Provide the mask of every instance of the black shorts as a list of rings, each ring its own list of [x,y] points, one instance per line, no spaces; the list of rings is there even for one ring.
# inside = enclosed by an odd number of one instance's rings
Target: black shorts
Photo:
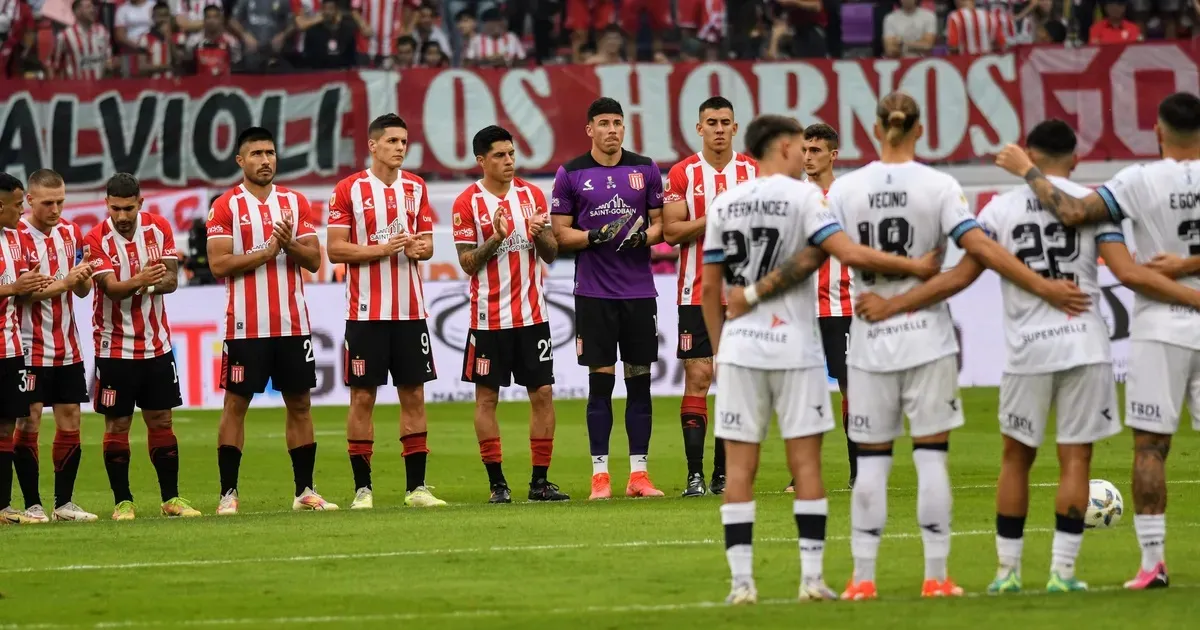
[[[617,352],[619,346],[621,362],[630,365],[648,365],[658,360],[657,302],[655,298],[625,299],[611,299],[575,296],[576,351],[579,365],[591,367],[605,367],[615,365],[618,357]]]
[[[711,341],[704,321],[701,306],[680,305],[678,309],[678,334],[677,359],[711,358],[713,354]]]
[[[123,359],[97,358],[92,391],[93,411],[106,417],[127,417],[133,415],[135,407],[149,411],[154,411],[171,409],[182,405],[177,368],[173,351],[157,357],[145,359]]]
[[[345,385],[357,388],[375,388],[387,384],[389,372],[395,386],[415,386],[436,379],[436,372],[426,320],[386,321],[359,321],[347,320],[346,325],[343,369]]]
[[[9,358],[0,359],[0,419],[9,420],[28,417],[31,403],[30,391],[34,383],[30,382],[31,373],[25,364],[23,355]]]
[[[852,317],[848,316],[839,316],[835,317],[822,317],[818,318],[829,375],[837,380],[841,391],[845,395],[847,376],[847,366],[846,362]]]
[[[69,365],[49,367],[28,367],[32,380],[30,403],[39,402],[47,406],[62,404],[77,404],[89,401],[85,368],[83,362]]]
[[[227,391],[248,398],[265,391],[269,380],[277,391],[288,393],[299,393],[311,390],[316,386],[316,372],[311,335],[296,336],[225,340],[222,356],[220,386]]]
[[[535,388],[554,384],[553,365],[553,345],[549,322],[529,326],[500,330],[469,330],[467,343],[464,355],[462,381],[497,388],[510,385],[510,376],[519,385],[529,388]]]

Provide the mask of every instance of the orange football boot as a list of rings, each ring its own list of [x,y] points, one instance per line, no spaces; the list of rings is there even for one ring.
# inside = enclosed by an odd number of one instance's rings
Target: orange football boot
[[[842,600],[856,601],[867,600],[873,600],[877,598],[877,591],[874,581],[869,580],[857,581],[851,578],[840,598]]]
[[[597,473],[592,476],[591,493],[588,500],[608,499],[612,497],[610,475],[607,473]]]
[[[927,579],[923,582],[921,596],[925,598],[938,597],[961,597],[964,593],[963,589],[955,584],[950,578],[941,581],[934,579]]]
[[[663,497],[664,493],[655,487],[645,471],[639,471],[631,473],[626,491],[627,497]]]

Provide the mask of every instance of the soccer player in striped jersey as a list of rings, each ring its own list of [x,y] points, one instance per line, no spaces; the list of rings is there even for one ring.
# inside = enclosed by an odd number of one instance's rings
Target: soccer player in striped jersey
[[[105,418],[103,449],[106,470],[115,501],[113,520],[133,520],[137,513],[129,483],[130,450],[129,433],[136,404],[148,429],[148,451],[159,481],[163,515],[170,517],[192,517],[201,515],[178,492],[179,446],[172,428],[172,409],[182,404],[177,371],[163,295],[177,290],[178,258],[171,225],[163,217],[143,211],[139,180],[129,173],[117,173],[107,181],[105,200],[110,218],[91,230],[84,240],[84,259],[91,264],[95,286],[93,324],[96,357],[92,409]]]
[[[531,406],[530,439],[533,467],[528,497],[532,501],[556,501],[570,498],[547,480],[553,445],[555,418],[552,395],[553,373],[553,345],[541,263],[551,263],[557,257],[557,244],[551,229],[546,198],[539,188],[515,177],[515,150],[511,134],[499,126],[489,126],[476,133],[471,144],[484,176],[459,195],[453,208],[453,235],[461,267],[470,277],[470,319],[461,379],[476,384],[475,430],[491,488],[490,503],[510,503],[512,495],[502,471],[500,435],[496,415],[500,387],[510,385],[510,378],[527,389]]]
[[[689,476],[682,496],[703,496],[709,491],[715,494],[723,493],[725,485],[725,450],[722,439],[714,437],[714,459],[712,477],[706,490],[703,467],[704,445],[708,422],[707,398],[713,375],[713,352],[700,308],[703,260],[701,252],[707,219],[706,212],[717,196],[731,188],[756,177],[757,165],[753,158],[733,151],[732,141],[738,130],[732,103],[719,95],[701,102],[696,130],[702,139],[702,151],[686,158],[671,168],[666,185],[663,212],[663,237],[669,244],[680,245],[678,296],[678,334],[677,357],[683,361],[685,389],[681,405],[681,421]]]
[[[12,508],[11,503],[14,454],[13,437],[17,420],[28,415],[30,407],[28,373],[23,353],[20,330],[20,316],[17,302],[37,291],[43,290],[52,282],[51,278],[31,269],[28,251],[23,246],[18,227],[22,213],[25,186],[9,173],[0,172],[0,524],[25,524],[45,522],[32,519],[23,512]]]
[[[286,441],[293,468],[295,488],[293,510],[336,510],[338,506],[325,500],[314,491],[313,473],[317,448],[311,414],[311,389],[316,386],[315,360],[301,270],[318,271],[321,255],[309,201],[300,193],[272,184],[278,164],[274,136],[264,128],[252,127],[240,132],[236,159],[243,172],[243,182],[217,199],[210,210],[207,225],[207,253],[211,270],[216,278],[227,278],[227,305],[220,382],[225,394],[218,436],[218,462],[221,481],[220,516],[238,513],[238,477],[243,447],[245,418],[253,395],[265,392],[268,380],[282,395],[286,409]]]
[[[377,117],[368,127],[371,168],[347,177],[337,184],[329,204],[328,253],[330,263],[348,265],[347,312],[343,373],[352,395],[347,421],[348,449],[357,493],[350,509],[368,509],[374,507],[370,460],[373,452],[374,430],[372,416],[378,387],[387,384],[389,375],[397,389],[401,407],[400,432],[407,484],[404,505],[415,507],[445,506],[445,502],[435,497],[424,484],[428,452],[424,384],[436,377],[418,262],[430,259],[433,252],[433,216],[424,179],[401,169],[408,145],[408,131],[404,120],[392,113]]]
[[[48,520],[39,494],[39,429],[44,407],[51,407],[56,429],[53,442],[53,461],[55,474],[53,519],[70,521],[95,521],[98,517],[73,503],[73,492],[80,463],[80,403],[88,401],[87,382],[75,319],[73,295],[86,298],[91,288],[91,268],[83,260],[83,237],[77,225],[61,218],[66,193],[64,180],[59,173],[43,168],[30,174],[28,197],[31,211],[21,222],[19,230],[33,262],[30,267],[55,280],[48,287],[31,295],[21,310],[21,328],[31,399],[29,418],[18,420],[14,460],[17,478],[25,498],[27,517],[43,521]]]
[[[1160,103],[1155,131],[1163,159],[1124,168],[1104,185],[1080,199],[1061,191],[1017,146],[1007,146],[997,157],[997,164],[1028,182],[1043,206],[1057,214],[1066,226],[1130,220],[1137,258],[1192,290],[1200,290],[1200,163],[1200,97],[1183,91],[1166,98]],[[1134,453],[1132,477],[1136,536],[1142,551],[1139,571],[1124,587],[1134,590],[1168,587],[1169,580],[1165,562],[1165,517],[1167,498],[1165,466],[1173,435],[1177,431],[1183,402],[1187,400],[1194,429],[1200,429],[1200,394],[1200,309],[1173,303],[1162,296],[1139,295],[1135,298],[1128,378],[1126,384],[1126,424],[1134,430]]]

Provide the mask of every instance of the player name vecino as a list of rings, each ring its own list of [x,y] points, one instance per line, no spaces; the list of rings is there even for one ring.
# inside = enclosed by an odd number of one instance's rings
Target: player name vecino
[[[1171,193],[1169,196],[1169,205],[1172,210],[1192,210],[1200,208],[1200,193],[1196,192],[1183,192],[1181,193]]]
[[[922,318],[915,321],[906,321],[898,324],[878,325],[868,331],[867,335],[868,339],[874,339],[879,337],[918,331],[929,329],[929,323],[927,319]]]
[[[901,191],[899,192],[886,192],[872,193],[868,195],[869,207],[873,209],[880,208],[899,208],[907,206],[907,191]]]
[[[1055,327],[1022,334],[1022,342],[1027,345],[1035,343],[1039,341],[1054,339],[1068,335],[1079,334],[1086,334],[1089,328],[1085,322],[1076,323],[1066,324]]]

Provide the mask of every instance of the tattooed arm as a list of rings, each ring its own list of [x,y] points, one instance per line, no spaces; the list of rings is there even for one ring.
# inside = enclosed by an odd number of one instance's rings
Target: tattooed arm
[[[497,252],[504,240],[498,233],[494,233],[490,238],[481,245],[476,247],[469,244],[456,243],[460,266],[466,275],[472,276],[476,274]]]
[[[757,281],[754,285],[759,301],[769,299],[798,284],[818,269],[828,257],[823,249],[813,246],[807,246],[795,255],[785,260],[775,269]],[[744,315],[751,307],[745,299],[745,289],[741,287],[732,287],[727,298],[726,316],[731,319]]]
[[[1120,222],[1119,211],[1115,213],[1111,210],[1108,202],[1099,193],[1094,192],[1081,199],[1067,193],[1056,187],[1034,164],[1026,152],[1018,146],[1010,144],[997,155],[996,164],[1016,176],[1024,179],[1035,193],[1043,207],[1053,213],[1066,225],[1075,226],[1103,221]]]

